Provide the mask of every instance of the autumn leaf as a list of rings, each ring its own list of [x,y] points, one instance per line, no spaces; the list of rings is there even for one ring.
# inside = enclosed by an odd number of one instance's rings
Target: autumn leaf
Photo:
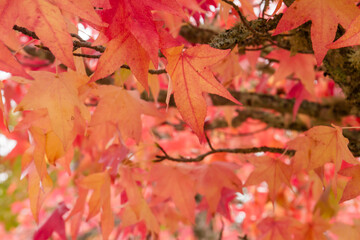
[[[358,161],[354,157],[350,151],[347,146],[349,142],[342,134],[342,128],[334,125],[332,127],[322,126],[317,126],[312,128],[304,134],[315,141],[315,146],[312,146],[311,151],[311,157],[317,167],[324,165],[327,162],[333,162],[335,165],[335,170],[339,171],[343,160],[349,163],[354,164],[358,164]]]
[[[67,148],[68,144],[71,144],[74,137],[73,131],[75,119],[75,108],[80,109],[81,117],[89,121],[90,119],[90,114],[87,108],[79,98],[77,89],[88,81],[86,77],[81,76],[74,72],[65,72],[58,75],[48,72],[31,72],[30,75],[36,79],[32,84],[27,94],[16,108],[17,111],[42,109],[43,108],[47,109],[53,131],[60,139],[63,144],[64,148]]]
[[[46,141],[44,133],[43,135],[41,129],[34,127],[33,127],[29,129],[31,134],[34,139],[36,145],[35,146],[33,154],[33,160],[35,165],[42,184],[43,186],[50,187],[52,186],[52,181],[48,173],[47,168],[47,164],[45,159],[46,145]]]
[[[92,218],[100,212],[100,208],[102,211],[101,215],[101,219],[102,233],[103,239],[108,239],[109,236],[114,226],[114,217],[113,215],[110,201],[111,197],[110,186],[111,188],[111,180],[109,175],[107,171],[103,171],[105,172],[95,173],[85,177],[80,180],[77,185],[85,189],[91,189],[93,190],[92,194],[88,203],[89,207],[89,214],[87,218],[88,219]]]
[[[106,49],[102,56],[100,57],[97,68],[94,74],[91,78],[91,81],[95,81],[101,78],[103,78],[111,74],[122,65],[126,62],[130,67],[137,80],[142,84],[144,88],[148,91],[148,69],[150,61],[150,58],[148,54],[130,32],[127,31],[117,37],[112,39],[108,44]]]
[[[266,156],[262,156],[260,157],[252,157],[248,158],[249,162],[254,165],[254,170],[247,179],[244,185],[244,187],[253,185],[257,185],[264,181],[267,183],[269,190],[269,195],[270,199],[274,202],[278,191],[283,184],[284,184],[291,188],[290,179],[292,174],[292,170],[290,166],[284,163],[280,159],[276,159]]]
[[[303,169],[309,171],[321,167],[328,162],[333,162],[335,165],[335,170],[339,171],[343,160],[352,164],[358,164],[358,162],[347,147],[349,141],[342,134],[342,130],[339,126],[331,125],[334,127],[320,126],[316,126],[305,132],[305,136],[300,136],[288,142],[288,146],[292,149],[296,150],[292,165],[293,165],[294,172],[298,172]]]
[[[295,235],[295,239],[300,240],[325,240],[329,239],[323,234],[331,227],[330,223],[326,220],[315,214],[311,217],[313,218],[309,220],[305,223],[297,226],[297,229],[294,231]]]
[[[280,240],[293,239],[294,230],[297,225],[299,224],[295,219],[287,217],[268,217],[264,219],[257,225],[257,227],[261,233],[261,237],[258,239],[275,240]]]
[[[308,137],[304,136],[299,136],[294,139],[288,142],[287,145],[290,149],[298,150],[295,153],[294,157],[292,159],[292,164],[293,172],[296,173],[300,172],[302,170],[308,170],[308,171],[319,167],[323,165],[322,161],[319,163],[313,160],[311,153],[313,144],[314,145],[315,145],[315,141]]]
[[[118,172],[120,164],[126,157],[130,150],[125,147],[125,146],[120,143],[121,144],[114,144],[110,146],[103,152],[99,161],[99,163],[103,163],[104,164],[104,168],[110,168],[109,173],[112,178],[115,178]]]
[[[54,54],[59,60],[71,69],[75,70],[75,67],[72,54],[73,45],[71,37],[67,30],[66,24],[61,13],[60,9],[56,6],[47,1],[43,0],[39,0],[31,1],[26,0],[23,4],[26,4],[23,9],[26,11],[21,11],[19,15],[17,20],[20,25],[25,27],[32,31],[34,31],[40,39]],[[18,11],[18,8],[15,9]]]
[[[154,165],[149,174],[149,180],[157,183],[154,187],[154,194],[162,200],[166,200],[170,197],[183,216],[191,222],[194,223],[195,219],[195,198],[196,192],[194,188],[195,183],[191,176],[191,172],[192,168],[184,164],[180,164],[173,166],[159,163],[159,164]]]
[[[16,59],[10,52],[2,42],[0,40],[0,69],[3,71],[9,72],[13,74],[14,75],[19,76],[30,79],[34,79],[30,75],[26,73],[26,72],[21,65]]]
[[[106,50],[99,60],[97,68],[91,79],[93,81],[107,76],[111,74],[122,65],[126,63],[130,66],[131,70],[135,76],[148,92],[148,67],[151,60],[156,69],[158,65],[158,51],[160,47],[160,37],[154,20],[153,19],[151,11],[160,10],[181,14],[182,10],[176,1],[145,1],[141,0],[117,1],[110,1],[113,9],[105,10],[100,12],[104,22],[110,25],[106,28],[102,29],[104,36],[99,36],[109,40]]]
[[[83,19],[93,24],[100,26],[106,27],[108,25],[107,24],[103,22],[99,16],[95,11],[92,3],[88,0],[51,0],[52,3],[58,7],[63,10],[71,13],[76,16],[78,16]]]
[[[294,2],[285,12],[278,24],[273,35],[276,35],[289,30],[294,29],[308,21],[312,20],[311,31],[311,38],[317,64],[320,65],[328,50],[326,46],[334,40],[338,25],[341,24],[343,28],[348,28],[351,22],[359,15],[360,11],[352,0],[319,0],[315,1],[311,0],[300,0]]]
[[[46,240],[50,238],[52,236],[53,232],[57,233],[61,239],[65,240],[67,239],[65,229],[65,223],[63,219],[63,215],[69,210],[66,206],[65,203],[61,202],[55,210],[42,226],[36,231],[33,237],[34,240]]]
[[[354,219],[354,224],[352,225],[346,224],[348,223],[339,222],[335,222],[332,226],[330,230],[333,233],[337,236],[339,240],[355,240],[360,239],[360,223],[359,219]]]
[[[360,16],[358,16],[350,25],[349,27],[343,36],[342,36],[333,43],[329,44],[327,47],[331,49],[333,49],[345,47],[350,46],[359,45],[360,41],[360,25],[359,27],[360,20]]]
[[[210,164],[204,164],[200,166],[195,170],[196,186],[198,193],[205,197],[209,206],[209,210],[210,214],[214,214],[216,212],[222,194],[221,193],[224,188],[231,189],[236,191],[242,193],[242,183],[240,179],[235,175],[234,170],[237,166],[229,163],[223,162],[214,162]]]
[[[314,93],[311,93],[306,90],[304,85],[300,82],[296,84],[295,84],[288,93],[287,96],[289,98],[294,98],[295,100],[295,102],[293,106],[292,117],[292,121],[294,121],[296,120],[296,116],[303,100],[311,100],[315,99]]]
[[[211,93],[219,95],[239,104],[239,102],[216,80],[211,72],[207,67],[218,62],[226,56],[230,52],[214,49],[206,45],[199,45],[183,51],[183,46],[167,49],[164,53],[168,61],[166,69],[170,76],[174,93],[175,102],[181,115],[185,122],[189,125],[199,138],[201,142],[205,142],[204,127],[204,122],[206,115],[206,103],[202,94],[205,92]]]
[[[128,91],[122,88],[114,86],[99,86],[95,93],[100,96],[100,101],[92,117],[90,124],[92,135],[96,138],[95,141],[102,139],[102,141],[106,142],[114,136],[114,131],[118,129],[120,131],[122,139],[125,140],[129,138],[134,139],[138,144],[141,137],[142,124],[141,126],[141,114],[145,114],[155,116],[160,116],[153,104],[141,100],[138,93],[134,91]]]
[[[316,62],[315,58],[309,54],[304,54],[298,53],[292,57],[290,51],[282,50],[273,51],[266,56],[269,58],[276,59],[280,61],[279,66],[276,70],[275,74],[273,76],[275,82],[284,80],[292,74],[299,78],[301,82],[305,87],[307,91],[314,94],[314,87],[315,73],[314,66]]]
[[[347,183],[343,192],[342,198],[341,198],[340,202],[343,202],[354,198],[360,195],[360,189],[359,185],[360,181],[360,166],[358,165],[342,169],[338,172],[339,174],[347,177],[351,177],[351,178]]]
[[[12,29],[15,23],[30,30],[35,32],[40,39],[60,61],[70,68],[75,70],[75,67],[72,54],[73,46],[72,38],[67,30],[66,23],[60,9],[67,11],[86,20],[95,24],[103,26],[104,24],[94,10],[89,1],[85,0],[78,1],[68,0],[63,1],[55,0],[50,1],[42,0],[4,0],[0,5],[0,11],[2,18],[0,21],[0,37],[5,43],[8,42],[7,37],[1,37],[1,35],[7,36],[7,34],[12,32]]]
[[[30,165],[30,169],[28,175],[28,191],[30,203],[30,207],[32,214],[34,218],[37,223],[39,222],[39,215],[40,209],[45,199],[49,193],[51,189],[51,187],[43,184],[41,184],[39,175],[38,174]]]
[[[147,228],[150,232],[155,233],[159,233],[160,229],[159,223],[153,213],[145,199],[142,194],[133,176],[134,175],[130,168],[122,166],[120,169],[119,173],[121,177],[121,187],[125,192],[128,200],[121,214],[123,220],[120,227],[125,227],[144,221]]]

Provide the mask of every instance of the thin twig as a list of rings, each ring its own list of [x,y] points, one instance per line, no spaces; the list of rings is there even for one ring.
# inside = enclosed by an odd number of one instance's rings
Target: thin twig
[[[295,154],[295,150],[290,150],[284,151],[287,149],[281,148],[267,147],[267,146],[248,148],[236,148],[232,149],[228,148],[218,149],[214,149],[210,151],[192,158],[191,157],[187,158],[186,158],[182,156],[177,157],[173,157],[167,154],[165,150],[159,145],[157,144],[158,148],[162,151],[164,155],[156,155],[157,159],[153,161],[156,162],[160,162],[166,160],[168,160],[178,162],[200,162],[206,157],[212,154],[224,152],[227,153],[241,154],[245,154],[263,152],[267,152],[284,154],[289,156],[293,156]]]
[[[73,53],[74,56],[88,58],[92,58],[97,59],[101,57],[101,55],[95,55],[85,54],[77,53]]]
[[[86,42],[86,41],[82,39],[79,35],[74,33],[70,33],[71,36],[78,39],[80,42]]]
[[[205,137],[209,147],[212,151],[216,151],[215,150],[212,145],[208,136],[207,135],[206,133],[205,136]]]

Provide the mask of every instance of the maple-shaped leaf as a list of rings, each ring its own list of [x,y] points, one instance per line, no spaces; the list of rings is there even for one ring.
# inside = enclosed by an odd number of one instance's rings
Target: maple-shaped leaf
[[[71,235],[72,239],[77,239],[78,234],[80,229],[80,226],[82,222],[82,217],[85,209],[85,205],[87,196],[89,190],[88,189],[84,189],[78,186],[78,195],[79,195],[73,208],[65,220],[66,221],[70,221],[71,227]]]
[[[50,2],[51,2],[58,7],[63,10],[71,13],[74,15],[79,17],[93,24],[100,26],[107,26],[107,24],[102,22],[101,18],[99,16],[95,11],[92,3],[88,0],[50,0]]]
[[[90,113],[89,111],[79,97],[78,88],[88,81],[87,77],[79,75],[75,72],[66,72],[58,74],[47,72],[30,72],[31,76],[35,78],[35,80],[29,89],[27,94],[16,108],[17,111],[42,109],[43,108],[47,109],[53,131],[59,137],[65,148],[70,144],[71,144],[74,137],[73,131],[75,119],[75,108],[77,108],[80,112],[81,117],[89,121],[90,119]]]
[[[342,36],[333,43],[329,44],[327,47],[331,49],[333,49],[345,47],[350,46],[359,45],[360,41],[360,25],[359,27],[360,21],[360,16],[358,16],[350,25],[349,27],[343,36]]]
[[[120,177],[120,182],[121,188],[125,190],[126,196],[128,201],[125,205],[124,209],[121,214],[122,220],[121,227],[125,227],[144,221],[147,228],[150,232],[159,233],[160,229],[159,223],[148,205],[141,192],[133,176],[134,175],[130,168],[126,167],[121,167],[119,171]]]
[[[191,172],[192,168],[184,164],[172,165],[168,165],[159,163],[154,165],[149,174],[149,180],[157,183],[154,187],[154,194],[162,200],[166,200],[170,197],[180,211],[183,216],[191,222],[194,223],[195,219],[195,199],[196,191],[194,187],[195,183]]]
[[[62,240],[66,240],[67,239],[65,229],[65,223],[63,217],[64,214],[69,210],[66,206],[65,203],[61,202],[55,210],[42,226],[36,231],[33,237],[34,240],[46,240],[50,238],[52,236],[53,232],[56,232]]]
[[[62,1],[58,0],[53,0],[49,1],[45,0],[5,0],[0,3],[0,12],[2,17],[0,21],[0,39],[5,42],[9,42],[7,35],[12,33],[14,24],[17,24],[35,32],[40,39],[60,61],[70,68],[75,70],[75,67],[72,54],[73,46],[72,38],[67,30],[66,23],[62,14],[61,10],[67,11],[88,21],[98,25],[104,25],[99,17],[95,12],[88,0],[83,0],[79,1],[69,0]]]
[[[124,34],[119,35],[108,43],[105,51],[100,58],[98,62],[97,68],[94,74],[91,78],[91,81],[95,81],[101,78],[103,78],[111,74],[122,65],[126,62],[130,67],[137,80],[142,84],[144,88],[148,91],[148,69],[150,61],[150,56],[129,31],[124,30]]]
[[[176,1],[149,1],[137,0],[119,1],[111,0],[112,8],[100,12],[104,22],[110,25],[106,28],[102,29],[104,36],[99,36],[110,40],[104,53],[100,58],[97,68],[91,80],[94,81],[109,75],[126,62],[130,67],[135,76],[148,92],[147,73],[150,60],[151,60],[156,69],[158,65],[158,51],[160,47],[160,37],[152,15],[152,11],[157,10],[182,14],[181,8]]]
[[[304,136],[299,136],[292,140],[287,143],[287,146],[291,149],[297,150],[296,151],[294,156],[292,159],[292,163],[293,173],[297,173],[302,170],[308,170],[308,171],[322,166],[324,162],[320,162],[314,161],[311,155],[312,148],[315,144],[315,141],[308,137]]]
[[[26,72],[21,65],[15,58],[1,41],[0,42],[0,70],[7,72],[9,72],[14,75],[19,76],[30,79],[33,79],[30,75],[26,73]]]
[[[285,12],[278,24],[275,30],[274,35],[296,28],[308,21],[312,20],[311,33],[311,38],[317,64],[320,65],[328,50],[326,46],[334,40],[338,25],[340,24],[347,29],[351,22],[359,15],[360,11],[356,6],[354,1],[350,0],[299,0],[294,2]]]
[[[175,101],[178,109],[185,122],[189,125],[199,138],[201,142],[205,142],[204,127],[204,122],[206,115],[206,103],[202,92],[206,92],[219,95],[239,104],[239,103],[215,78],[211,72],[207,67],[216,63],[225,57],[230,52],[212,48],[207,45],[199,45],[183,51],[183,46],[167,49],[164,53],[168,61],[166,69],[171,78]]]
[[[247,179],[244,185],[244,187],[253,185],[257,185],[264,181],[267,183],[269,190],[269,195],[270,199],[274,202],[278,191],[283,184],[284,184],[291,188],[290,179],[292,174],[292,170],[290,166],[284,163],[280,159],[276,159],[266,156],[262,156],[260,157],[252,157],[248,158],[249,162],[254,165],[254,170]]]
[[[241,67],[239,61],[239,56],[237,53],[237,46],[234,50],[218,63],[212,67],[211,68],[216,74],[218,76],[222,79],[222,81],[225,86],[229,84],[230,83],[231,84],[236,77],[240,77],[243,72],[244,72]]]
[[[85,177],[79,180],[78,185],[79,186],[85,189],[92,189],[93,191],[88,204],[89,206],[89,214],[87,218],[88,219],[92,218],[100,212],[100,208],[102,210],[101,217],[101,223],[102,233],[103,239],[108,239],[109,236],[114,226],[114,217],[112,212],[110,200],[111,200],[111,191],[110,193],[111,181],[110,176],[107,171],[103,171],[105,172],[95,173]]]
[[[127,140],[129,138],[134,139],[138,144],[141,137],[142,124],[141,126],[141,114],[145,114],[155,116],[159,116],[158,112],[153,104],[140,99],[138,92],[126,90],[120,87],[112,86],[100,86],[95,91],[96,94],[100,96],[100,101],[92,117],[90,124],[92,131],[92,133],[97,140],[102,139],[105,143],[114,136],[114,131],[119,130],[123,140]]]
[[[214,162],[210,164],[206,164],[199,166],[196,170],[196,187],[198,192],[205,197],[209,206],[209,210],[210,214],[214,214],[217,210],[223,188],[231,189],[238,192],[242,192],[242,183],[240,179],[236,175],[233,170],[236,169],[237,165],[224,162]]]
[[[334,162],[336,173],[340,168],[343,160],[354,165],[359,163],[355,158],[350,151],[347,146],[349,142],[342,134],[342,128],[334,125],[331,125],[334,127],[321,126],[317,126],[312,128],[304,134],[315,141],[315,145],[311,149],[311,156],[312,160],[317,162],[320,166],[328,162]]]
[[[295,219],[286,217],[268,217],[264,219],[257,225],[257,227],[261,233],[261,235],[258,239],[275,240],[282,240],[293,239],[294,230],[295,228],[299,223]]]
[[[62,63],[75,71],[75,67],[72,54],[73,44],[72,39],[67,30],[67,27],[60,10],[58,7],[45,0],[37,0],[33,1],[25,1],[21,3],[22,7],[25,11],[21,11],[18,16],[17,23],[21,26],[23,26],[30,30],[35,32],[40,39]],[[19,11],[19,7],[16,7],[15,11]]]
[[[45,135],[43,134],[41,128],[32,127],[29,129],[32,136],[36,145],[35,146],[33,154],[34,163],[36,167],[36,169],[40,177],[41,182],[43,186],[51,187],[52,185],[52,181],[47,171],[47,166],[45,158],[45,154],[46,148],[45,150],[46,142]]]
[[[120,163],[124,160],[129,152],[129,151],[130,150],[120,143],[121,144],[114,144],[109,147],[103,152],[99,161],[99,163],[103,163],[105,168],[110,168],[109,172],[110,176],[114,179],[116,176],[118,172]]]
[[[69,174],[71,173],[70,164],[73,154],[71,146],[67,149],[64,148],[63,144],[60,139],[55,133],[52,129],[50,119],[48,113],[46,109],[42,108],[42,109],[35,110],[28,112],[24,113],[22,121],[17,124],[14,131],[29,131],[31,135],[34,140],[34,155],[33,159],[38,172],[43,182],[44,181],[51,182],[50,178],[47,173],[47,162],[53,165],[59,163],[66,169]]]
[[[280,50],[274,51],[267,55],[267,57],[279,60],[279,66],[276,70],[275,74],[273,76],[275,82],[285,80],[289,75],[293,74],[300,79],[302,83],[305,87],[308,92],[314,93],[314,88],[315,72],[314,65],[316,65],[316,60],[312,55],[308,54],[302,54],[298,53],[292,57],[290,51],[285,50],[281,49]]]
[[[46,197],[49,193],[51,189],[51,187],[43,184],[41,184],[40,178],[37,172],[33,169],[33,165],[32,164],[29,168],[28,179],[28,191],[30,203],[30,207],[32,214],[34,218],[37,223],[39,222],[39,214],[41,206],[43,203]]]
[[[343,192],[342,198],[341,198],[340,202],[346,201],[354,198],[360,195],[360,167],[358,164],[357,166],[347,167],[349,168],[342,169],[338,172],[339,174],[344,176],[351,177],[351,178],[347,183]]]
[[[330,229],[330,225],[329,221],[322,218],[317,214],[315,213],[310,220],[303,224],[299,224],[296,228],[298,228],[294,231],[296,240],[325,240],[329,239],[325,236],[324,232]]]

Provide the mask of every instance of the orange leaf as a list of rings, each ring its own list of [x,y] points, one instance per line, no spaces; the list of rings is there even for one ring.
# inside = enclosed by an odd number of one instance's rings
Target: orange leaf
[[[16,59],[10,52],[2,42],[0,40],[0,69],[3,71],[9,72],[13,74],[14,75],[19,76],[30,79],[34,79],[28,74],[27,74],[21,65]]]
[[[292,170],[290,166],[285,164],[281,160],[268,157],[269,156],[263,156],[259,157],[252,157],[248,159],[250,163],[254,165],[254,171],[250,175],[243,186],[257,185],[264,181],[268,184],[269,191],[269,195],[270,199],[274,202],[275,200],[277,191],[279,190],[282,184],[285,184],[291,188],[290,179],[292,174]]]
[[[110,200],[111,200],[111,194],[110,190],[111,182],[110,177],[107,171],[104,172],[96,173],[83,178],[78,182],[78,186],[87,189],[92,189],[93,191],[89,201],[89,214],[87,218],[88,220],[99,213],[100,209],[102,210],[101,219],[102,233],[103,239],[108,239],[109,236],[114,226],[114,217],[112,212]]]
[[[360,239],[360,223],[359,219],[353,219],[354,223],[355,224],[351,225],[341,222],[335,222],[331,228],[331,232],[335,233],[336,234],[339,240],[356,240]]]
[[[34,127],[33,127],[29,129],[31,133],[36,145],[35,146],[33,154],[34,162],[35,165],[42,184],[43,186],[50,187],[52,186],[52,181],[47,171],[47,166],[45,158],[45,146],[46,144],[45,135],[43,134],[41,129]]]
[[[75,121],[77,121],[75,117],[75,108],[79,109],[82,117],[87,120],[90,120],[90,114],[87,108],[79,98],[78,93],[78,88],[83,84],[88,81],[86,77],[79,76],[74,72],[65,72],[58,75],[48,72],[31,72],[30,74],[36,79],[32,84],[27,94],[16,108],[17,111],[42,109],[43,108],[47,109],[53,131],[58,136],[66,149],[69,144],[71,144],[75,136],[73,130]]]
[[[99,26],[106,26],[107,24],[102,22],[101,18],[96,13],[93,6],[90,2],[89,0],[51,0],[52,3],[57,6],[61,9],[65,11],[67,11],[81,18]]]
[[[113,39],[109,42],[105,51],[100,58],[98,64],[97,68],[94,74],[91,79],[91,81],[95,81],[101,78],[103,78],[111,74],[122,65],[126,62],[130,67],[134,75],[148,92],[148,69],[150,61],[150,58],[148,54],[139,43],[133,35],[129,32],[124,32],[124,33]]]
[[[260,239],[273,240],[280,240],[293,239],[293,235],[295,227],[299,224],[295,219],[284,217],[278,218],[280,217],[268,217],[264,219],[257,225],[257,226],[261,233],[261,235]]]
[[[340,24],[347,29],[351,22],[359,15],[360,11],[352,0],[315,0],[317,1],[309,0],[298,0],[293,3],[285,12],[278,24],[275,30],[274,35],[296,28],[301,25],[310,20],[312,21],[311,32],[311,38],[318,66],[320,65],[328,50],[326,46],[334,40],[338,24]]]
[[[323,164],[322,162],[318,163],[312,159],[311,155],[312,147],[315,143],[311,138],[304,136],[299,136],[292,140],[287,143],[287,146],[291,149],[292,149],[296,150],[294,157],[292,159],[292,166],[294,173],[298,173],[302,170],[311,170],[322,166]]]
[[[341,36],[338,40],[333,43],[328,45],[327,47],[331,49],[333,49],[345,47],[350,46],[359,45],[360,35],[360,16],[358,16],[351,24],[343,36]]]
[[[315,141],[315,146],[312,146],[311,151],[311,156],[312,160],[316,166],[321,166],[327,162],[333,162],[335,165],[335,170],[339,171],[343,160],[349,163],[354,164],[358,164],[358,161],[354,157],[350,151],[347,146],[349,142],[342,134],[342,128],[332,125],[334,127],[321,126],[317,126],[312,128],[304,134]]]
[[[38,174],[34,169],[30,169],[28,176],[28,189],[30,204],[31,211],[36,222],[38,223],[39,221],[39,213],[41,206],[43,203],[47,195],[50,191],[52,187],[42,185],[40,182],[40,178]]]
[[[295,235],[295,239],[300,240],[325,240],[329,239],[325,236],[324,232],[328,230],[331,226],[329,222],[316,214],[311,218],[313,219],[309,221],[304,224],[298,226],[296,231],[294,231]]]
[[[166,165],[161,163],[154,165],[149,174],[150,176],[150,181],[155,181],[154,194],[162,200],[167,200],[165,199],[171,198],[174,203],[181,213],[190,221],[194,224],[195,218],[195,196],[196,192],[194,188],[195,183],[191,176],[190,170],[191,172],[192,168],[184,164],[180,164],[173,166]]]
[[[300,79],[302,83],[305,87],[307,91],[314,94],[314,87],[315,73],[314,66],[316,62],[315,58],[309,54],[302,54],[298,53],[292,57],[290,51],[283,50],[272,51],[267,57],[277,59],[280,61],[279,66],[276,70],[275,74],[273,76],[275,82],[283,80],[290,75],[293,74]]]
[[[129,138],[134,139],[138,144],[140,140],[142,128],[141,123],[141,114],[145,114],[155,116],[159,115],[154,105],[145,101],[140,99],[138,93],[135,91],[128,91],[116,86],[100,86],[95,92],[101,97],[98,105],[91,120],[90,125],[93,131],[93,134],[97,142],[101,138],[105,143],[114,136],[114,130],[118,129],[120,132],[123,139],[125,140]],[[102,128],[108,129],[106,131]]]
[[[147,203],[142,194],[139,188],[132,175],[130,168],[122,167],[119,172],[121,177],[120,181],[122,186],[125,190],[127,198],[128,198],[128,202],[122,214],[122,220],[121,227],[126,227],[132,225],[141,221],[144,221],[149,231],[156,233],[159,233],[160,229],[158,222]]]
[[[32,1],[26,0],[22,2],[22,7],[23,11],[21,11],[17,20],[19,25],[26,27],[30,30],[35,32],[40,39],[62,63],[75,71],[75,65],[73,59],[72,53],[73,47],[72,39],[67,30],[66,24],[61,13],[60,9],[56,6],[45,0],[34,0]],[[18,11],[18,8],[14,10]]]
[[[354,166],[343,169],[338,172],[341,175],[349,177],[352,177],[347,183],[343,192],[342,198],[341,198],[340,202],[346,201],[354,198],[360,195],[360,166],[358,165],[356,166]]]
[[[234,171],[237,167],[237,165],[224,162],[214,162],[210,164],[206,164],[199,166],[196,170],[196,187],[198,192],[205,197],[209,206],[209,210],[210,214],[214,214],[216,211],[222,194],[221,193],[223,188],[226,188],[234,190],[238,192],[242,192],[242,183],[240,179],[235,175]]]
[[[197,135],[202,143],[205,141],[204,129],[204,122],[206,115],[206,103],[202,94],[205,92],[216,94],[226,98],[236,103],[239,103],[214,77],[210,70],[206,67],[216,63],[225,57],[230,52],[211,48],[209,45],[199,45],[183,51],[183,46],[167,49],[164,53],[168,61],[166,69],[171,78],[174,92],[174,96],[176,104],[181,115],[185,122],[190,125],[190,126]]]

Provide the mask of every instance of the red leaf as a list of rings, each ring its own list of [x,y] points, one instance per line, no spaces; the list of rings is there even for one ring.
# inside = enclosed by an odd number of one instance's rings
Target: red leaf
[[[309,0],[300,0],[294,2],[285,12],[275,30],[274,35],[296,28],[301,25],[310,20],[312,21],[311,34],[311,38],[318,66],[320,65],[328,50],[326,46],[334,40],[338,24],[341,24],[343,28],[348,28],[351,22],[359,15],[360,11],[352,0],[315,0],[317,1]]]
[[[67,239],[65,231],[65,223],[63,217],[64,214],[69,210],[63,202],[61,202],[54,212],[51,215],[46,221],[35,233],[33,237],[34,240],[46,240],[50,238],[54,231],[58,234],[61,239],[65,240]]]

